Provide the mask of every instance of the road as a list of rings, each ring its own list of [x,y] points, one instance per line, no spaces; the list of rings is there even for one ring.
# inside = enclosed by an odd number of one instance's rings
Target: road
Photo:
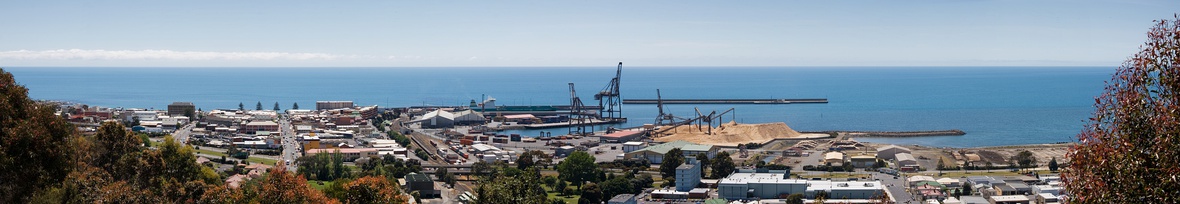
[[[302,155],[300,151],[301,147],[294,130],[287,117],[283,116],[279,120],[283,148],[282,153],[279,158],[282,164],[286,161],[290,161],[292,165],[286,165],[286,170],[293,172],[297,171],[297,166],[294,162]]]
[[[180,144],[187,144],[187,140],[191,133],[192,128],[194,128],[195,124],[196,123],[189,123],[178,129],[172,133],[173,139]]]

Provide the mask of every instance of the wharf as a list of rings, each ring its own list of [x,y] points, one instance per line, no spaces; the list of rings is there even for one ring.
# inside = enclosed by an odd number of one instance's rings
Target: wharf
[[[487,127],[493,130],[521,129],[538,129],[551,128],[566,127],[571,126],[571,123],[567,122],[550,123],[528,124],[520,124],[511,122],[507,123],[495,122],[487,124]],[[598,125],[607,124],[613,124],[622,123],[626,122],[626,119],[607,120],[593,119],[592,120],[575,124],[579,124]]]
[[[820,98],[818,99],[623,99],[622,104],[655,104],[659,103],[668,104],[781,104],[804,103],[828,103],[827,99]]]

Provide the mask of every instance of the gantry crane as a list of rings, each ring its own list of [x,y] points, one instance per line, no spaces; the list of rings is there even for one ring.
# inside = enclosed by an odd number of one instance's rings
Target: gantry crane
[[[620,93],[620,83],[622,62],[619,62],[616,72],[616,76],[611,80],[603,90],[595,94],[595,100],[599,100],[599,105],[601,109],[599,112],[599,118],[609,121],[618,120],[622,120],[623,118],[621,109],[622,105]]]

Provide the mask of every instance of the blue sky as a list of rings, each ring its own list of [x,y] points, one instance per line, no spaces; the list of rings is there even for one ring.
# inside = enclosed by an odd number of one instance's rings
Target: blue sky
[[[389,1],[4,1],[0,11],[0,66],[121,66],[142,67],[235,66],[365,66],[388,67],[452,66],[610,66],[619,61],[638,66],[1116,66],[1137,50],[1155,19],[1172,19],[1180,6],[1180,1],[834,1],[811,2],[787,1]]]

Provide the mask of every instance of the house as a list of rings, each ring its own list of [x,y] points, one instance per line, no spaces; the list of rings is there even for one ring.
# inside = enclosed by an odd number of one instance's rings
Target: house
[[[697,144],[681,140],[674,141],[650,146],[631,152],[625,153],[624,157],[627,159],[645,159],[654,164],[658,164],[662,162],[664,154],[673,149],[681,149],[685,158],[695,158],[696,155],[702,153],[706,154],[708,158],[714,158],[720,147],[708,145]]]
[[[899,153],[905,153],[910,154],[911,150],[910,149],[894,145],[889,145],[877,148],[877,156],[882,159],[887,160],[891,160],[896,159],[895,155]]]

